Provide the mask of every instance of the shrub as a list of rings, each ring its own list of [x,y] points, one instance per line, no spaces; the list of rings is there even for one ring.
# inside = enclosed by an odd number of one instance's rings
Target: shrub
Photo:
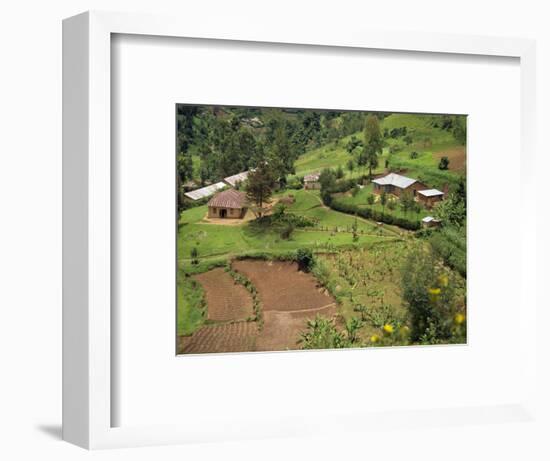
[[[314,256],[312,250],[308,248],[303,248],[296,251],[296,262],[298,263],[299,269],[305,272],[310,272],[314,266],[315,262]]]
[[[410,159],[417,159],[419,155],[418,152],[415,151],[411,151],[409,155]]]
[[[196,265],[199,263],[198,256],[198,251],[197,247],[193,247],[190,254],[192,259],[191,264]]]
[[[301,333],[301,337],[299,341],[302,345],[302,349],[327,349],[342,348],[347,346],[348,342],[343,334],[337,330],[334,321],[317,315],[315,319],[307,321],[307,330]]]

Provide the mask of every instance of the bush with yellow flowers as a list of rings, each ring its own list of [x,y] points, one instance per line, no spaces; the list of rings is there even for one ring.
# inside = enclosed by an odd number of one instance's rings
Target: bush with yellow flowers
[[[455,280],[450,272],[439,264],[432,252],[425,249],[420,248],[410,253],[402,269],[402,290],[403,298],[408,306],[411,327],[410,336],[410,342],[424,344],[439,344],[465,342],[466,336],[466,320],[464,309],[457,305],[457,296]]]

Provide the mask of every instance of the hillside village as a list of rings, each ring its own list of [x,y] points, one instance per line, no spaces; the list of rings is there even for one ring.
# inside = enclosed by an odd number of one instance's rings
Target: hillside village
[[[180,353],[236,352],[341,347],[363,347],[464,342],[466,332],[466,177],[465,117],[410,114],[352,113],[194,107],[178,124],[186,137],[178,156],[178,349]],[[422,296],[412,294],[420,288]]]

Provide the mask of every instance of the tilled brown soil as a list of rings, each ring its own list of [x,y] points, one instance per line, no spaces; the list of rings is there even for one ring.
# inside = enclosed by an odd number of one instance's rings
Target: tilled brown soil
[[[208,325],[202,327],[190,336],[185,337],[179,336],[178,353],[183,354],[216,353],[239,352],[247,352],[256,350],[255,342],[258,335],[258,330],[256,322],[237,322],[228,324]]]
[[[306,311],[292,312],[268,311],[264,313],[264,326],[262,331],[256,341],[256,351],[275,351],[301,349],[299,341],[301,332],[305,330],[307,326],[307,320],[314,319],[317,314],[326,317],[332,318],[336,313],[336,308],[334,303],[329,306]]]
[[[205,292],[207,304],[208,319],[215,321],[243,320],[253,316],[253,303],[252,296],[243,286],[239,284],[222,268],[217,268],[207,272],[199,274],[193,277],[202,285]]]
[[[289,350],[302,348],[299,343],[300,333],[307,329],[307,321],[319,315],[329,318],[336,318],[337,312],[335,300],[318,283],[313,275],[299,271],[296,263],[274,261],[242,260],[233,262],[232,268],[250,279],[257,289],[262,306],[263,316],[263,329],[259,331],[256,322],[239,322],[204,326],[189,337],[179,337],[179,352],[185,354]],[[237,307],[241,301],[238,294],[233,301],[224,301],[228,293],[240,292],[239,287],[249,296],[245,288],[234,284],[233,279],[222,269],[215,269],[195,277],[205,288],[207,298],[209,319],[214,320],[234,319],[243,314]],[[252,301],[250,297],[250,313],[252,309]],[[225,277],[231,279],[230,284]]]
[[[232,268],[242,273],[252,281],[258,291],[264,312],[275,310],[285,312],[309,309],[316,309],[334,303],[334,299],[322,288],[318,286],[318,282],[312,274],[301,272],[295,262],[279,261],[245,260],[233,261]]]
[[[437,159],[441,159],[443,156],[447,156],[450,162],[449,165],[449,170],[454,171],[461,171],[465,170],[466,160],[466,151],[465,146],[458,146],[434,154]]]

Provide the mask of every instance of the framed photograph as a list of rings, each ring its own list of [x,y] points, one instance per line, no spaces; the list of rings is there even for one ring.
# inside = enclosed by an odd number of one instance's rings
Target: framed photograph
[[[176,146],[178,199],[177,352],[181,354],[275,351],[390,346],[466,344],[467,216],[466,167],[467,115],[402,113],[246,107],[176,105],[177,142]]]
[[[63,23],[63,439],[86,448],[99,448],[228,440],[369,430],[377,426],[411,428],[446,421],[446,426],[536,419],[535,368],[536,337],[530,327],[536,315],[536,241],[534,237],[538,198],[530,194],[536,171],[534,147],[534,44],[529,40],[374,31],[281,30],[273,24],[259,30],[242,22],[218,31],[192,18],[166,18],[128,14],[91,12],[70,18]],[[510,219],[510,209],[521,209],[526,219]]]

